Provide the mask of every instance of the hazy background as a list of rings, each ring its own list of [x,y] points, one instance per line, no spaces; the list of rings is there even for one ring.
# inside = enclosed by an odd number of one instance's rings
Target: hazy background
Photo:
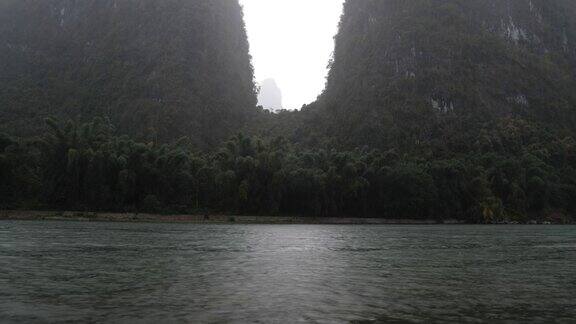
[[[283,107],[287,109],[299,109],[302,105],[314,101],[323,89],[327,72],[327,66],[334,47],[333,38],[337,32],[337,28],[342,10],[343,0],[240,0],[243,6],[255,73],[256,81],[260,82],[266,79],[274,78],[282,92]]]

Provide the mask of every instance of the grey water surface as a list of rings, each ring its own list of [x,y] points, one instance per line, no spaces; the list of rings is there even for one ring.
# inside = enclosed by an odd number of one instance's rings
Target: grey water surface
[[[42,323],[47,322],[156,323],[257,323],[434,322],[576,323],[576,226],[365,226],[141,224],[2,221],[0,225],[0,322]]]

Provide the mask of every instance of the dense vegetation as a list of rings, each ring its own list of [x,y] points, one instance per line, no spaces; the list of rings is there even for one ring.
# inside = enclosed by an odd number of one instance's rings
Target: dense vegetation
[[[364,145],[383,149],[400,148],[417,151],[425,147],[447,146],[451,150],[470,150],[470,146],[462,147],[462,139],[490,130],[495,121],[513,118],[572,134],[576,131],[576,14],[576,2],[571,0],[495,0],[481,1],[459,0],[374,0],[360,1],[348,0],[345,4],[339,32],[335,40],[335,51],[325,91],[319,101],[304,109],[299,118],[303,121],[296,131],[288,134],[297,141],[312,145],[324,145],[348,149]]]
[[[576,213],[576,2],[569,0],[386,0],[346,1],[326,89],[318,101],[297,112],[272,113],[256,107],[253,75],[240,7],[237,0],[128,0],[124,1],[104,0],[8,0],[0,2],[0,126],[8,135],[0,135],[0,208],[177,213],[214,213],[262,215],[357,216],[395,218],[459,219],[475,222],[534,219],[564,221]]]
[[[256,97],[246,35],[241,8],[237,0],[190,1],[186,0],[29,0],[1,0],[0,5],[0,130],[18,136],[38,135],[43,130],[45,118],[52,116],[89,122],[94,117],[108,117],[116,127],[117,132],[145,142],[170,142],[186,135],[198,148],[209,149],[227,139],[256,113]]]
[[[463,219],[473,222],[560,218],[576,211],[576,143],[573,139],[551,140],[544,134],[529,133],[535,131],[510,122],[515,132],[502,135],[499,139],[509,154],[488,150],[449,159],[429,160],[398,155],[394,150],[385,152],[367,149],[344,152],[320,150],[299,150],[281,138],[266,140],[238,135],[213,153],[199,153],[191,150],[186,142],[164,145],[144,144],[135,142],[126,137],[115,137],[113,126],[101,120],[83,124],[61,124],[48,119],[51,131],[37,139],[21,141],[2,136],[0,142],[0,208],[40,208],[100,211],[165,212],[181,213],[216,212],[240,214],[332,216],[366,216],[396,218]]]

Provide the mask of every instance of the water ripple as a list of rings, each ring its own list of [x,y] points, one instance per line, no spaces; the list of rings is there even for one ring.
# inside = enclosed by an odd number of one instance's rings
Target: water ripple
[[[316,226],[148,224],[67,223],[61,222],[0,222],[0,322],[42,323],[47,322],[171,322],[348,323],[423,323],[576,322],[576,281],[573,276],[576,259],[576,227],[404,226]]]

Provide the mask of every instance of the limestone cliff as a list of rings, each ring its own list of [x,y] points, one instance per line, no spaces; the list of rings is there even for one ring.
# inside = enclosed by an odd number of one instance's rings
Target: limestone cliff
[[[90,119],[98,116],[112,119],[119,132],[141,140],[168,142],[187,135],[199,146],[208,148],[238,131],[254,111],[256,103],[256,95],[241,7],[237,0],[2,0],[0,4],[0,129],[16,135],[34,135],[41,129],[44,117],[53,116],[63,119]]]
[[[576,2],[568,0],[349,0],[345,4],[326,90],[319,101],[308,109],[308,113],[323,118],[309,117],[308,127],[316,128],[317,134],[334,134],[336,143],[345,146],[370,145],[380,147],[420,145],[437,141],[461,140],[463,134],[473,132],[479,133],[504,120],[520,120],[557,129],[574,132],[576,123]]]

